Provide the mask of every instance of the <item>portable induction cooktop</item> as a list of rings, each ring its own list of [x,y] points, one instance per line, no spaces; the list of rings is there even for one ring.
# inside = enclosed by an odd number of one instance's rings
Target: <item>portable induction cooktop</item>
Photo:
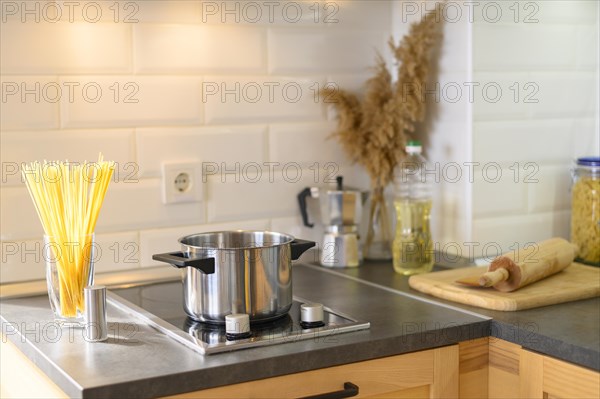
[[[280,318],[272,321],[249,323],[247,315],[228,315],[225,326],[198,322],[187,316],[183,309],[183,298],[181,281],[176,281],[112,289],[108,296],[109,302],[121,310],[131,313],[156,329],[201,354],[210,354],[263,346],[282,344],[311,339],[321,339],[326,341],[327,337],[338,334],[367,329],[370,327],[370,323],[357,320],[347,315],[335,311],[320,304],[314,303],[295,297],[289,312]]]

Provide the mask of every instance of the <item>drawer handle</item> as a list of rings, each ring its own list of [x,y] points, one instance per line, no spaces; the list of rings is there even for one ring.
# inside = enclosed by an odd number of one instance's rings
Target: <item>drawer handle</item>
[[[359,387],[351,382],[345,382],[343,390],[326,393],[303,397],[298,399],[340,399],[353,397],[358,395],[359,391]]]

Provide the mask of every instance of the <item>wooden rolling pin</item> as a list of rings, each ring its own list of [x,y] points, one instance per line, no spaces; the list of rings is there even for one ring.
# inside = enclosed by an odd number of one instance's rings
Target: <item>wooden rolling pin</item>
[[[578,247],[561,238],[552,238],[513,252],[507,253],[494,259],[485,273],[474,282],[471,278],[457,281],[469,285],[476,285],[486,287],[492,287],[503,292],[513,291],[557,273],[570,266],[578,252]]]

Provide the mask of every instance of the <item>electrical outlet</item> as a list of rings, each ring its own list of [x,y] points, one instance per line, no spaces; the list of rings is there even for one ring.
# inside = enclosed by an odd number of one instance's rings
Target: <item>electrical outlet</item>
[[[162,166],[163,177],[162,198],[164,204],[184,203],[197,202],[201,202],[203,198],[202,171],[200,162],[188,162],[184,163],[164,163]]]

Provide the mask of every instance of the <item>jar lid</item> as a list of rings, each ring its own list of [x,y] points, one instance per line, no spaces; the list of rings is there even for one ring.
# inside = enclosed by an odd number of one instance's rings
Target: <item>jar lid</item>
[[[600,167],[600,157],[582,157],[577,159],[577,165],[581,166],[596,167]]]

